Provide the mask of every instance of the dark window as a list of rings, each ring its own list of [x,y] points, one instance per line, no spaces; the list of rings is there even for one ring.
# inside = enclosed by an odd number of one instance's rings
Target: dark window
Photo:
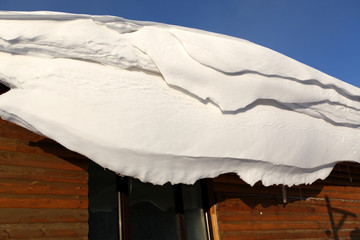
[[[129,222],[131,239],[165,239],[179,239],[178,236],[180,236],[179,220],[177,216],[177,210],[175,204],[175,195],[173,186],[169,184],[166,184],[162,186],[158,186],[147,183],[143,183],[135,179],[130,179],[129,190]]]
[[[166,184],[162,186],[145,183],[133,178],[127,177],[121,177],[110,171],[104,169],[96,164],[91,163],[89,167],[89,240],[116,240],[120,239],[125,240],[129,239],[134,240],[157,239],[168,240],[209,240],[211,232],[209,228],[204,208],[207,209],[206,204],[205,182],[199,181],[192,185],[185,185],[181,184],[177,185]]]
[[[124,215],[122,224],[124,229],[123,234],[123,239],[140,240],[146,239],[181,240],[185,239],[192,240],[204,240],[209,239],[208,235],[209,231],[207,226],[203,204],[204,187],[200,180],[193,185],[185,185],[181,184],[177,185],[166,184],[162,186],[145,183],[133,178],[123,178],[120,191],[126,195],[123,199],[122,203],[129,211],[121,211]]]
[[[117,176],[114,172],[105,169],[90,161],[89,166],[89,240],[119,240],[118,208],[117,193],[117,187],[116,182]]]
[[[201,188],[201,183],[205,184],[205,182],[198,181],[193,185],[181,185],[182,189],[183,200],[184,212],[185,223],[186,227],[187,239],[191,240],[194,239],[208,239],[208,234],[206,221],[203,203],[207,198],[203,193],[204,189]]]

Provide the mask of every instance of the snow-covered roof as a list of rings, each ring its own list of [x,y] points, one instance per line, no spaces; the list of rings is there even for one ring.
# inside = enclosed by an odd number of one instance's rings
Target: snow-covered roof
[[[274,51],[245,40],[193,29],[148,22],[132,21],[117,17],[80,15],[50,12],[0,12],[0,81],[13,89],[0,96],[0,114],[2,118],[54,139],[66,147],[85,155],[102,166],[121,174],[135,177],[155,184],[172,183],[192,183],[200,178],[213,177],[223,173],[234,172],[251,185],[260,180],[266,185],[311,183],[319,178],[325,178],[338,161],[360,161],[360,89],[332,77]]]

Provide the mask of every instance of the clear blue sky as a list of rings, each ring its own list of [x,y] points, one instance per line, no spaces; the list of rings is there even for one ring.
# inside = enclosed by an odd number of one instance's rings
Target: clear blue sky
[[[0,0],[0,10],[44,10],[77,13],[113,15],[135,20],[154,21],[202,29],[243,38],[275,50],[360,88],[360,0],[176,0],[50,0]]]

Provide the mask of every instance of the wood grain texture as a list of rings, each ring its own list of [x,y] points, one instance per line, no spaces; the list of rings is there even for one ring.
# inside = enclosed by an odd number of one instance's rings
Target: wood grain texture
[[[328,178],[322,181],[317,181],[311,185],[303,185],[286,188],[288,202],[284,205],[282,194],[282,186],[263,187],[259,182],[252,187],[243,182],[236,174],[225,174],[214,179],[214,190],[217,201],[216,210],[220,239],[360,239],[360,164],[352,163],[341,163],[336,166]]]
[[[19,166],[4,165],[0,165],[0,179],[19,179],[33,181],[38,181],[61,182],[80,183],[87,184],[88,182],[88,172],[84,171],[70,171],[64,170],[43,168],[39,167]]]
[[[46,139],[44,136],[41,136],[30,131],[26,129],[11,123],[5,121],[0,118],[0,136],[3,137],[11,138],[16,139],[21,139],[31,141],[38,141]]]
[[[326,196],[330,196],[334,199],[345,199],[349,200],[360,199],[360,188],[352,186],[326,186],[320,187],[316,189],[311,187],[305,187],[299,188],[294,187],[286,189],[287,196],[291,198],[306,198],[314,196],[318,198],[323,198]],[[239,185],[226,183],[215,183],[214,186],[215,191],[219,193],[221,192],[226,193],[236,193],[244,195],[252,195],[277,196],[282,196],[282,190],[281,186],[278,186],[269,188],[265,188],[261,186],[256,186],[252,187],[248,186],[243,186],[239,187]]]
[[[328,213],[311,213],[295,214],[292,212],[278,212],[276,213],[268,211],[253,211],[251,212],[235,210],[234,211],[218,212],[218,221],[229,222],[252,221],[266,222],[269,221],[321,221],[328,218]],[[340,221],[344,214],[334,214],[334,220],[338,220]],[[353,217],[350,219],[358,219]]]
[[[36,167],[56,169],[64,170],[83,171],[87,171],[87,161],[78,159],[68,159],[60,157],[55,155],[49,156],[45,156],[36,154],[6,151],[0,151],[0,165],[24,166]]]
[[[59,195],[69,195],[88,196],[88,185],[81,183],[66,183],[46,181],[40,181],[36,180],[32,181],[20,179],[8,179],[2,178],[0,182],[0,193],[30,194],[36,194]]]
[[[80,209],[88,209],[88,200],[87,196],[72,196],[50,195],[39,195],[17,194],[0,194],[0,208],[37,208],[42,209],[46,208],[55,209],[59,208]]]
[[[283,200],[279,198],[279,199],[272,201],[260,197],[255,199],[253,198],[241,198],[241,200],[235,199],[237,198],[227,199],[217,204],[217,208],[218,212],[223,211],[246,211],[249,213],[253,211],[262,212],[269,212],[273,214],[278,214],[278,212],[288,212],[294,214],[292,215],[299,214],[303,215],[310,213],[328,213],[329,209],[325,200],[323,199],[317,199],[297,200],[293,202],[290,202],[286,205],[280,202]],[[354,203],[354,202],[331,201],[331,207],[340,209],[345,212],[349,212],[353,214],[360,214],[359,202]],[[249,208],[248,202],[252,201],[256,202],[262,202],[259,204],[252,204]],[[337,203],[337,205],[333,203]]]
[[[88,159],[63,147],[56,142],[31,132],[19,126],[5,121],[0,118],[0,239],[47,240],[51,239],[68,240],[88,240],[88,178]]]
[[[8,208],[0,208],[0,224],[26,223],[72,223],[81,222],[85,223],[88,222],[88,209],[30,209]]]
[[[332,237],[330,229],[322,230],[317,230],[289,229],[287,230],[277,230],[261,231],[257,231],[255,235],[253,231],[230,231],[222,233],[222,240],[239,240],[237,239],[256,240],[261,239],[268,240],[288,240],[292,239],[305,240],[319,240],[317,239],[327,240],[336,239]],[[360,239],[359,233],[353,230],[349,229],[340,229],[337,233],[338,239],[345,240],[353,240]]]
[[[86,236],[88,232],[88,223],[49,223],[45,224],[39,223],[34,223],[32,224],[0,224],[0,239],[21,239],[26,238],[30,236],[34,238],[35,237],[39,238],[52,237],[56,238],[69,237],[79,237]]]
[[[44,237],[38,238],[24,238],[20,240],[88,240],[88,237],[86,236],[82,236],[84,237],[59,237],[43,238]]]
[[[62,146],[55,142],[47,139],[43,139],[38,141],[32,141],[7,137],[0,137],[0,150],[7,151],[27,153],[31,153],[43,155],[50,156],[54,155],[67,158],[75,158],[86,159],[85,157],[75,152],[68,150]]]

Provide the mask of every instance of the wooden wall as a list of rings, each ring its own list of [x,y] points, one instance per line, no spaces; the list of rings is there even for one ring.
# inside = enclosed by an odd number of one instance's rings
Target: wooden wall
[[[265,187],[259,183],[252,188],[233,174],[222,175],[214,179],[214,188],[217,205],[216,211],[219,236],[221,240],[240,239],[355,239],[360,239],[360,164],[350,163],[343,163],[336,166],[329,177],[323,181],[317,181],[311,185],[303,185],[286,189],[288,204],[283,204],[282,186]]]
[[[46,240],[50,239],[73,240],[83,240],[88,239],[88,160],[81,156],[65,149],[55,142],[33,133],[25,129],[0,119],[0,240],[9,239],[37,239]],[[0,85],[0,94],[7,89]]]

